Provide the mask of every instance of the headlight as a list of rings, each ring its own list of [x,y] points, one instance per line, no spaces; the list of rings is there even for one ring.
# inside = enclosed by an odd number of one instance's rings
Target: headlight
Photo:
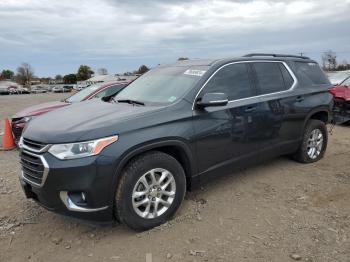
[[[62,160],[69,159],[73,159],[80,158],[97,155],[107,146],[117,141],[119,136],[115,135],[117,136],[113,136],[90,141],[76,143],[64,144],[55,144],[50,147],[49,152],[50,153],[57,158]]]

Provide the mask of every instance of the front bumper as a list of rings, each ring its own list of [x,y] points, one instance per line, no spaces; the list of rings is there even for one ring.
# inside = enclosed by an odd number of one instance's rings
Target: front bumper
[[[27,197],[33,199],[48,210],[64,215],[86,220],[104,223],[109,222],[113,220],[113,213],[114,193],[113,178],[115,170],[115,158],[103,155],[72,160],[59,160],[47,152],[42,154],[25,151],[21,151],[21,157],[23,163],[23,154],[29,154],[45,161],[45,177],[41,183],[39,183],[26,174],[27,171],[22,164],[22,172],[20,176],[20,181],[23,189]],[[72,196],[84,193],[84,204],[78,201]]]

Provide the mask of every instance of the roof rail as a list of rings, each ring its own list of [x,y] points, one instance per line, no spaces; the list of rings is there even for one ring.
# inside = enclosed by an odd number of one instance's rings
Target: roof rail
[[[278,54],[261,53],[252,53],[250,54],[245,55],[242,57],[250,57],[263,56],[280,57],[299,58],[302,59],[310,59],[309,57],[303,56],[292,55]]]

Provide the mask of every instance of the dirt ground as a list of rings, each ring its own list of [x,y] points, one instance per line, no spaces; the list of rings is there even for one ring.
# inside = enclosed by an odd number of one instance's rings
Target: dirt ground
[[[136,233],[121,225],[103,227],[86,224],[62,217],[45,210],[32,201],[26,199],[20,187],[18,176],[20,169],[18,151],[0,152],[0,261],[131,261],[145,261],[149,262],[174,261],[290,261],[296,260],[317,262],[322,261],[350,262],[350,150],[350,126],[337,126],[330,137],[328,150],[324,159],[318,163],[307,165],[298,164],[285,156],[228,176],[220,178],[187,195],[183,205],[175,218],[167,224],[147,232]],[[0,97],[0,120],[27,106],[60,99],[68,94],[42,94]]]

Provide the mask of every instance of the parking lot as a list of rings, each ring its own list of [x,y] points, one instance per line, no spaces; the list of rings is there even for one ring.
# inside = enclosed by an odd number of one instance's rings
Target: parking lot
[[[310,261],[327,261],[348,262],[350,255],[350,171],[349,167],[350,151],[350,125],[336,126],[329,138],[329,145],[325,158],[316,164],[304,165],[294,162],[285,156],[212,181],[196,191],[188,193],[182,207],[176,217],[165,225],[147,232],[137,233],[123,226],[98,226],[83,223],[51,213],[38,206],[35,202],[25,199],[18,180],[20,169],[18,151],[0,152],[0,261],[177,261],[291,261],[295,260]],[[43,94],[0,97],[0,119],[7,117],[28,106],[50,101],[60,100],[69,94]],[[3,121],[0,127],[2,131]]]

